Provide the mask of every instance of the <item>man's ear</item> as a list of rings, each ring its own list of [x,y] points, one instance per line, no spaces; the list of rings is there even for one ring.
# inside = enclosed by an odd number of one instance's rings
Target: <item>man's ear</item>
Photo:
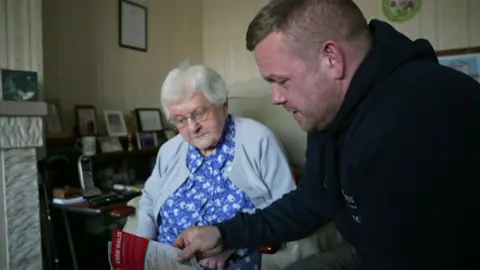
[[[339,44],[333,41],[326,41],[323,45],[319,55],[321,66],[329,76],[337,80],[343,79],[345,75],[345,56],[343,51]]]

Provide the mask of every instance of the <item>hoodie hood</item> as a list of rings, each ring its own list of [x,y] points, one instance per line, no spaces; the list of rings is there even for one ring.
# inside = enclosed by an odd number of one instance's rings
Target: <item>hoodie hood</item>
[[[411,40],[407,37],[393,28],[390,24],[374,19],[369,24],[370,31],[372,35],[372,48],[356,72],[351,82],[344,100],[336,117],[332,124],[331,128],[329,128],[330,132],[337,133],[338,128],[343,125],[348,117],[355,109],[362,100],[374,89],[375,85],[391,74],[406,62],[414,60],[417,61],[430,61],[438,63],[436,53],[430,43],[424,39]]]
[[[435,51],[427,40],[421,39],[413,41],[394,29],[393,27],[386,23],[378,20],[372,20],[369,25],[370,31],[373,37],[371,49],[354,75],[339,111],[331,125],[326,132],[326,162],[327,174],[322,185],[330,190],[327,200],[331,203],[332,210],[344,204],[344,198],[341,191],[341,185],[338,176],[339,167],[336,143],[336,139],[344,130],[348,129],[350,123],[353,118],[357,108],[362,102],[375,88],[375,86],[381,82],[404,64],[410,61],[430,61],[438,63]]]

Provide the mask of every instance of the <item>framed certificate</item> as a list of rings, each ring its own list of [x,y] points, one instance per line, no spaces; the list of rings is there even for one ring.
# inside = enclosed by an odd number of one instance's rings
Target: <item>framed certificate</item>
[[[131,2],[127,0],[119,0],[119,43],[120,47],[128,48],[132,49],[147,52],[147,7]]]

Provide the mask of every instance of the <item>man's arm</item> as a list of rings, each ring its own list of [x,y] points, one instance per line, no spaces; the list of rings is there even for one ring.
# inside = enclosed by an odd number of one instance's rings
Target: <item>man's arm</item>
[[[324,167],[324,142],[319,133],[308,134],[307,147],[307,162],[302,179],[296,190],[292,191],[262,210],[258,210],[255,214],[239,214],[232,219],[216,225],[221,233],[224,248],[243,248],[280,243],[300,239],[305,237],[312,233],[318,228],[330,221],[325,206],[323,192],[322,181],[325,172]]]

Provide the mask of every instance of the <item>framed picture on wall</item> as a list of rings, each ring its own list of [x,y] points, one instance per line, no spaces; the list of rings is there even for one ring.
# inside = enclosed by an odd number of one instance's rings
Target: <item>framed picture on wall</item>
[[[124,0],[119,0],[119,43],[120,47],[128,48],[132,49],[146,52],[148,39],[147,38],[147,8],[141,5],[130,1]]]
[[[136,108],[135,111],[136,119],[139,131],[142,132],[156,132],[161,131],[165,128],[164,127],[162,119],[162,114],[160,109],[152,108]]]
[[[121,111],[113,110],[106,110],[104,111],[104,115],[107,131],[109,136],[114,137],[122,136],[126,136],[128,135],[128,131],[126,125],[123,114]]]
[[[480,47],[472,47],[470,48],[466,48],[449,50],[439,51],[437,53],[438,58],[440,64],[453,68],[462,72],[470,76],[476,80],[480,82]]]
[[[79,136],[87,136],[91,135],[96,136],[98,133],[98,126],[96,116],[96,111],[95,106],[89,105],[76,105],[74,108],[75,113],[76,125],[76,130]]]

